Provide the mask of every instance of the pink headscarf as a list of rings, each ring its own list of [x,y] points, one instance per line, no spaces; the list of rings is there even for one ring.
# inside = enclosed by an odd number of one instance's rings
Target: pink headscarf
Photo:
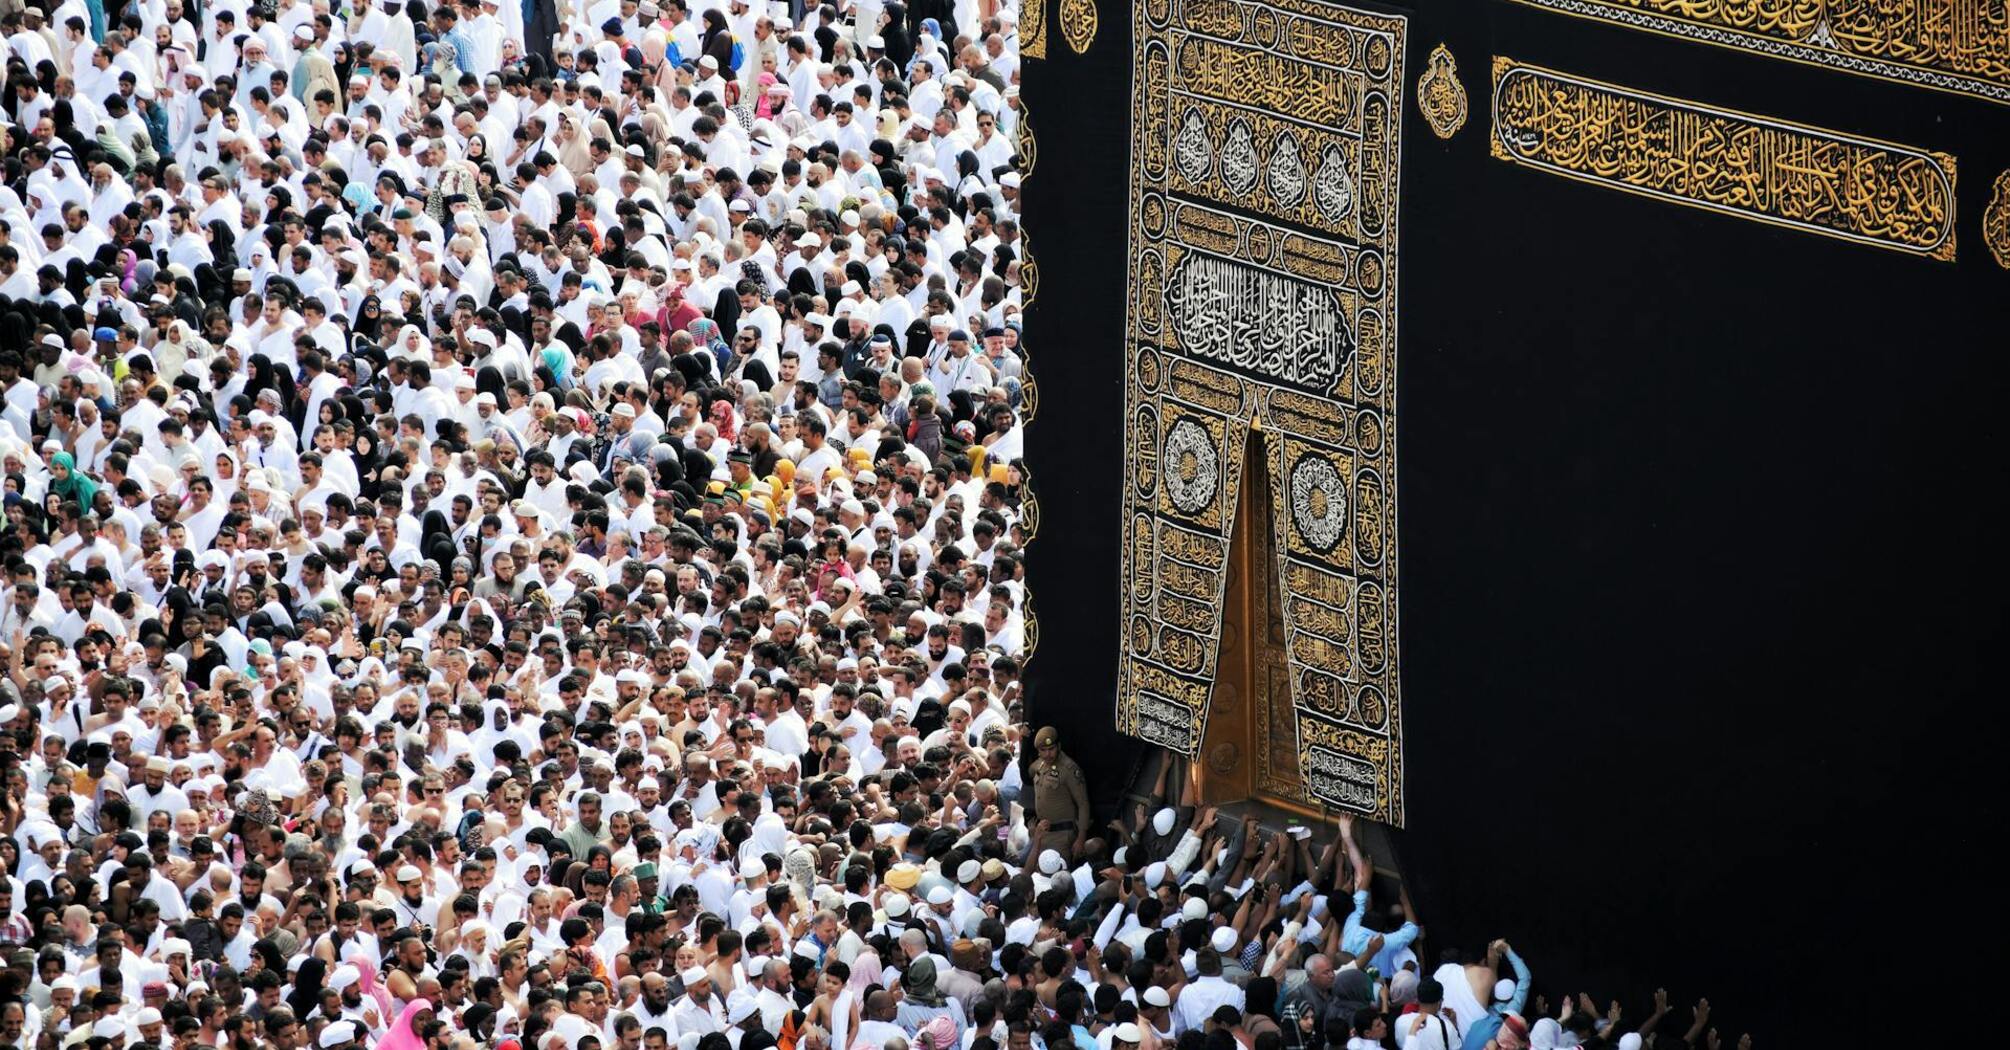
[[[875,951],[867,949],[855,956],[846,988],[862,996],[868,987],[884,984],[880,959]]]
[[[913,1046],[918,1050],[951,1050],[958,1045],[956,1021],[947,1014],[938,1014],[920,1026],[915,1035]]]
[[[730,402],[722,400],[714,403],[710,413],[711,420],[714,424],[721,439],[728,441],[736,440],[737,434],[736,414]]]
[[[356,968],[359,974],[358,985],[363,995],[370,997],[377,1003],[379,1010],[379,1017],[391,1017],[393,1013],[392,998],[376,973],[374,967],[367,964],[367,959],[353,957],[351,962]]]
[[[426,1042],[413,1028],[420,1012],[431,1013],[434,1007],[430,1000],[416,999],[407,1004],[394,1023],[389,1033],[377,1043],[376,1050],[425,1050]]]
[[[757,77],[758,84],[755,113],[757,119],[765,119],[773,117],[776,112],[773,98],[768,92],[768,88],[777,83],[778,79],[774,73],[763,71]]]

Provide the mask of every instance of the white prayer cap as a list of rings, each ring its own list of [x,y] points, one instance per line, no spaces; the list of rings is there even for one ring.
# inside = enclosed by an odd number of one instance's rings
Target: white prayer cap
[[[1156,1007],[1170,1007],[1170,999],[1169,994],[1163,987],[1153,986],[1146,989],[1143,997],[1145,1005]]]
[[[355,1036],[353,1023],[348,1021],[338,1021],[328,1025],[323,1029],[318,1038],[318,1045],[324,1048],[335,1047],[354,1040]]]
[[[1142,1032],[1136,1024],[1129,1022],[1116,1025],[1111,1031],[1113,1041],[1137,1044],[1142,1042]]]
[[[693,985],[710,980],[703,967],[694,965],[682,971],[679,975],[687,990]]]
[[[1187,920],[1196,920],[1205,918],[1207,914],[1206,902],[1197,897],[1188,899],[1182,907],[1182,915]]]
[[[1153,829],[1157,834],[1162,836],[1170,834],[1176,822],[1176,813],[1171,807],[1160,809],[1154,816],[1152,822]]]
[[[142,1026],[162,1023],[163,1019],[159,1009],[152,1007],[145,1007],[138,1012],[135,1019],[136,1024]]]
[[[1038,860],[1039,869],[1044,874],[1051,876],[1062,870],[1065,862],[1059,853],[1050,849],[1042,852]]]
[[[928,904],[937,906],[950,903],[953,898],[953,892],[946,886],[938,885],[929,891],[927,898]]]
[[[1237,940],[1237,935],[1231,927],[1222,927],[1215,930],[1211,937],[1210,943],[1215,950],[1220,953],[1227,953],[1234,950]]]
[[[395,880],[399,882],[405,882],[418,880],[422,878],[422,872],[415,866],[407,864],[399,868],[395,874]]]
[[[956,875],[958,884],[974,882],[982,876],[982,865],[977,861],[973,859],[964,861],[957,869]]]
[[[728,997],[726,1007],[728,1024],[739,1024],[755,1013],[758,1008],[753,995],[743,988],[736,988]]]
[[[906,917],[910,910],[910,903],[908,897],[904,894],[897,894],[887,900],[884,910],[889,917],[896,918]]]
[[[1144,871],[1144,880],[1148,889],[1155,889],[1163,883],[1166,873],[1166,865],[1162,862],[1154,862],[1146,867]]]
[[[1516,986],[1515,981],[1503,977],[1497,981],[1493,989],[1493,1000],[1498,1001],[1509,1001],[1514,997]]]
[[[765,876],[766,872],[765,864],[758,858],[750,857],[742,861],[739,868],[739,874],[742,879],[750,880]]]

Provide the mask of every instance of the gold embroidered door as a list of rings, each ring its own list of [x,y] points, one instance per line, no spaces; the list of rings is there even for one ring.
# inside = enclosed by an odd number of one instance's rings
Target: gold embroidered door
[[[1202,802],[1213,805],[1253,801],[1317,817],[1323,808],[1305,787],[1298,759],[1299,744],[1292,699],[1286,628],[1278,580],[1274,500],[1263,433],[1250,429],[1226,578],[1218,676],[1199,765]]]

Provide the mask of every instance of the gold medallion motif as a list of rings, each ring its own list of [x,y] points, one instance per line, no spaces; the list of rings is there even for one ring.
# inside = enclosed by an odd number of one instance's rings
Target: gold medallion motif
[[[1993,187],[1992,197],[1983,214],[1982,236],[1999,266],[2010,270],[2010,169],[1998,175]]]
[[[1458,78],[1455,60],[1445,45],[1441,43],[1434,48],[1429,56],[1426,70],[1419,79],[1417,87],[1417,103],[1429,126],[1439,139],[1448,139],[1465,124],[1468,114],[1468,96]]]
[[[1098,27],[1098,13],[1092,0],[1061,0],[1059,12],[1062,33],[1070,48],[1078,54],[1084,54],[1094,41]]]

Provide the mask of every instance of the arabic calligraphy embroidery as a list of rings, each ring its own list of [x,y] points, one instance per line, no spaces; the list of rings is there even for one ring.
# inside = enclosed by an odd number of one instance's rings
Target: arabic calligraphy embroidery
[[[1635,194],[1944,261],[1955,259],[1955,157],[1642,92],[1499,58],[1495,58],[1492,153],[1496,158]]]

